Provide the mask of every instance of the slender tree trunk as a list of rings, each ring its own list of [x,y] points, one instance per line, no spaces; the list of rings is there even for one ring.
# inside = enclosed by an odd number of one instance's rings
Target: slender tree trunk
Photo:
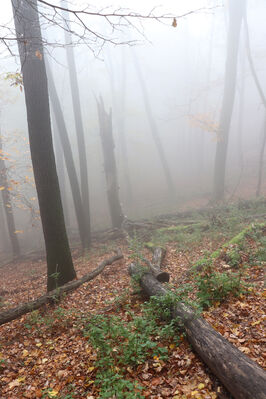
[[[263,130],[262,141],[260,149],[259,157],[258,170],[258,178],[256,192],[256,197],[259,197],[261,193],[261,189],[263,170],[263,161],[265,148],[266,142],[266,116],[265,114],[264,128]]]
[[[121,228],[124,217],[119,198],[119,189],[117,175],[115,156],[114,149],[115,147],[113,138],[112,127],[112,114],[110,109],[109,114],[105,111],[103,101],[101,97],[99,102],[97,102],[99,119],[100,130],[100,134],[102,145],[104,161],[104,167],[106,179],[107,189],[107,194],[113,228]]]
[[[62,12],[65,23],[65,27],[64,34],[65,32],[66,51],[69,75],[70,80],[71,92],[74,115],[75,124],[78,147],[79,159],[81,189],[81,193],[84,212],[85,222],[86,222],[88,231],[90,231],[90,210],[89,195],[88,172],[86,149],[85,136],[82,118],[79,89],[77,77],[77,73],[73,47],[71,46],[72,40],[71,36],[69,23],[66,21],[69,21],[69,17],[68,12],[63,10]],[[67,0],[61,0],[62,7],[68,8],[68,4]]]
[[[245,35],[246,43],[246,47],[247,55],[252,75],[260,97],[266,112],[266,97],[263,90],[258,77],[256,71],[251,54],[248,28],[247,17],[246,13],[245,11],[244,18]],[[259,158],[258,171],[258,179],[256,191],[256,196],[258,197],[260,195],[262,178],[263,170],[263,161],[266,139],[266,116],[265,118],[265,122],[264,131],[262,139],[262,144],[260,148]]]
[[[246,0],[235,0],[229,2],[229,28],[227,38],[227,51],[225,71],[225,79],[222,106],[217,141],[214,174],[214,185],[213,196],[214,200],[221,200],[224,198],[225,188],[225,177],[226,163],[228,144],[230,126],[234,103],[236,87],[237,65],[239,42],[241,26],[242,21],[246,4]]]
[[[52,105],[60,139],[65,160],[67,171],[69,178],[72,195],[79,231],[82,246],[83,250],[89,248],[91,239],[90,234],[89,226],[86,222],[85,211],[83,207],[79,184],[74,161],[72,151],[62,110],[56,89],[51,69],[48,61],[46,59],[46,69],[48,78],[49,86],[49,92]]]
[[[47,80],[44,59],[42,40],[36,0],[27,1],[23,0],[12,0],[13,12],[22,70],[26,104],[29,136],[31,155],[41,217],[46,249],[47,263],[47,287],[48,291],[62,285],[76,277],[66,232],[59,186],[52,140],[49,103]]]
[[[4,210],[6,218],[7,228],[8,226],[8,232],[12,248],[13,257],[16,258],[20,256],[20,248],[18,238],[15,232],[16,230],[14,217],[11,200],[10,195],[8,188],[8,182],[7,171],[4,159],[2,155],[2,145],[1,130],[0,133],[0,184]]]
[[[8,252],[9,250],[9,243],[8,236],[4,215],[3,207],[4,205],[2,201],[0,201],[0,227],[1,225],[0,232],[0,236],[1,250],[5,252]]]
[[[245,86],[245,59],[244,54],[242,54],[241,61],[242,66],[241,71],[241,79],[239,93],[239,105],[238,126],[238,143],[239,157],[240,175],[240,179],[241,177],[244,165],[243,154],[242,142],[243,132],[243,124],[244,106]]]
[[[62,201],[64,214],[65,222],[67,227],[70,226],[70,221],[68,205],[66,187],[65,165],[64,159],[64,155],[62,151],[59,135],[58,131],[55,131],[55,133],[53,136],[54,149],[55,151],[56,165],[58,173],[59,182]],[[55,116],[52,118],[54,122],[55,120]]]
[[[175,191],[174,184],[172,178],[167,160],[164,149],[162,145],[157,125],[153,115],[149,99],[148,91],[142,73],[138,60],[134,53],[132,48],[133,60],[136,71],[140,84],[143,96],[144,103],[148,120],[150,127],[153,139],[157,149],[163,169],[167,184],[169,192],[173,197]]]

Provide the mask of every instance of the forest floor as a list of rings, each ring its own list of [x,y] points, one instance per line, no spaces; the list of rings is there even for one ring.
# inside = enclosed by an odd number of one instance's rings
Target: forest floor
[[[184,335],[170,321],[157,319],[155,313],[156,304],[147,305],[136,288],[137,284],[131,281],[127,269],[131,262],[142,262],[144,257],[151,259],[151,252],[142,245],[146,242],[162,246],[167,250],[163,268],[171,275],[169,288],[176,295],[203,307],[202,316],[222,335],[260,365],[265,366],[265,337],[263,333],[263,317],[265,313],[265,292],[263,288],[263,266],[266,260],[266,235],[265,226],[266,200],[255,202],[244,201],[225,208],[217,208],[201,214],[196,211],[188,216],[180,218],[176,215],[165,227],[145,229],[134,234],[129,244],[123,239],[94,243],[92,249],[83,257],[77,249],[72,252],[78,278],[91,271],[104,259],[109,258],[117,247],[121,248],[124,258],[106,267],[99,276],[67,295],[58,303],[30,313],[0,327],[0,399],[37,398],[77,399],[118,398],[229,399],[230,395],[191,348]],[[46,288],[46,264],[44,259],[19,261],[1,267],[0,312],[43,295]],[[250,232],[224,248],[216,258],[210,255],[252,223]],[[204,267],[195,273],[193,267],[200,264]]]

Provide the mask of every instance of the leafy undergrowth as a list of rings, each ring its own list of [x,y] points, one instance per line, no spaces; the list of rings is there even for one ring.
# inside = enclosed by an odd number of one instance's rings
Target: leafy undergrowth
[[[130,250],[123,241],[111,242],[107,245],[95,244],[89,254],[83,257],[74,251],[75,266],[79,277],[92,270],[105,258],[110,256],[112,248],[120,246],[126,258],[108,267],[95,279],[68,295],[56,306],[49,306],[0,327],[0,398],[53,398],[61,399],[88,398],[149,398],[153,399],[168,398],[180,399],[199,398],[230,398],[230,396],[193,351],[175,324],[168,319],[167,308],[177,299],[193,301],[212,326],[243,352],[263,366],[263,320],[265,297],[263,290],[263,265],[265,261],[265,232],[260,219],[252,226],[243,216],[265,212],[265,206],[259,209],[245,204],[202,216],[195,215],[196,223],[172,226],[154,231],[150,240],[156,244],[164,245],[167,250],[164,266],[171,276],[169,288],[173,292],[161,302],[156,300],[146,304],[136,291],[136,283],[132,285],[126,267],[133,260],[143,261],[143,256],[150,258],[149,250],[142,248],[137,238],[133,239]],[[1,268],[2,274],[0,310],[5,309],[37,297],[45,292],[45,261],[21,262]],[[235,240],[229,241],[245,228],[244,233]]]

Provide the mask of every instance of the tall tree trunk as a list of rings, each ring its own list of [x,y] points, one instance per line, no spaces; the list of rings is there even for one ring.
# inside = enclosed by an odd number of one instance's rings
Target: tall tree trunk
[[[82,246],[83,250],[89,248],[91,240],[90,231],[88,224],[86,222],[86,218],[85,214],[87,210],[84,210],[81,196],[79,184],[74,161],[72,151],[62,110],[52,74],[48,60],[46,60],[46,69],[48,78],[49,86],[49,92],[52,105],[60,139],[64,155],[67,171],[69,178],[72,195],[78,226]]]
[[[247,55],[252,75],[260,97],[266,112],[266,97],[263,90],[258,77],[256,71],[251,54],[248,28],[247,17],[246,13],[245,11],[244,18],[245,35],[246,43],[246,47]],[[264,131],[262,139],[262,143],[260,149],[258,169],[258,179],[256,191],[256,196],[258,197],[260,195],[262,178],[263,170],[263,160],[266,141],[266,115],[265,118],[265,122]]]
[[[244,165],[243,152],[242,144],[243,130],[243,123],[244,107],[245,87],[245,59],[244,54],[241,54],[241,66],[242,64],[241,73],[241,79],[239,91],[239,104],[238,125],[238,143],[239,157],[240,175],[240,179],[242,178],[241,177]]]
[[[65,32],[66,51],[69,75],[70,80],[71,92],[74,115],[75,124],[78,147],[79,159],[81,190],[82,202],[83,204],[85,221],[87,225],[87,228],[90,232],[90,210],[89,195],[88,172],[86,149],[85,136],[82,118],[79,89],[77,77],[77,73],[73,47],[71,46],[72,40],[70,31],[71,31],[69,24],[69,13],[64,10],[62,12],[65,23],[65,27],[64,34]],[[68,4],[67,0],[61,0],[62,7],[68,8]]]
[[[55,132],[53,136],[53,140],[55,153],[56,165],[58,173],[59,183],[61,196],[62,200],[64,215],[66,227],[70,226],[70,221],[68,205],[66,187],[65,165],[64,156],[62,150],[58,131],[56,131],[57,127],[56,126],[55,131]],[[52,120],[54,121],[53,125],[56,124],[55,120],[55,116],[53,116]]]
[[[37,0],[12,0],[13,12],[18,45],[19,49],[25,94],[31,156],[39,204],[47,257],[47,290],[49,291],[75,278],[76,274],[74,269],[65,226],[58,179],[53,148],[50,115],[47,79],[43,55],[43,49],[37,4]]]
[[[266,142],[266,116],[265,114],[264,129],[263,127],[262,139],[259,156],[258,171],[258,178],[256,190],[256,197],[259,197],[261,192],[261,187],[263,171],[263,161],[265,148]]]
[[[3,203],[4,210],[6,218],[7,227],[12,249],[13,257],[16,258],[20,256],[20,248],[18,238],[15,232],[16,230],[14,217],[11,200],[10,195],[8,188],[8,182],[7,171],[4,159],[2,155],[2,145],[1,130],[0,133],[0,184],[1,192]]]
[[[174,184],[172,178],[167,160],[164,149],[162,145],[157,125],[153,115],[150,103],[147,89],[137,57],[132,48],[132,52],[134,64],[141,88],[146,112],[152,135],[155,144],[158,152],[163,169],[167,184],[170,195],[173,196],[175,192]]]
[[[113,138],[112,127],[112,114],[110,109],[109,114],[105,111],[103,101],[101,97],[98,103],[97,101],[99,120],[100,130],[100,134],[102,145],[104,161],[104,167],[106,179],[107,189],[107,194],[112,223],[113,228],[121,228],[124,217],[119,198],[119,189],[117,175],[115,156],[114,149],[115,147]]]
[[[0,201],[0,227],[1,225],[0,232],[0,236],[1,250],[5,252],[8,252],[9,250],[9,244],[8,235],[7,231],[6,226],[4,215],[4,211],[3,209],[4,205],[2,201]]]
[[[225,186],[225,177],[226,163],[228,144],[230,126],[234,103],[237,71],[237,65],[239,42],[241,25],[246,5],[246,0],[235,0],[229,2],[229,27],[227,37],[227,51],[225,71],[225,80],[222,104],[217,141],[214,174],[214,183],[213,196],[214,200],[221,200],[224,198]]]

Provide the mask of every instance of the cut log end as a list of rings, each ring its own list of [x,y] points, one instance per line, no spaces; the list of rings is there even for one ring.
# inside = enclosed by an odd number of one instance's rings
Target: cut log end
[[[159,282],[164,283],[169,282],[170,278],[169,274],[166,272],[162,272],[162,271],[155,275],[156,278]]]

